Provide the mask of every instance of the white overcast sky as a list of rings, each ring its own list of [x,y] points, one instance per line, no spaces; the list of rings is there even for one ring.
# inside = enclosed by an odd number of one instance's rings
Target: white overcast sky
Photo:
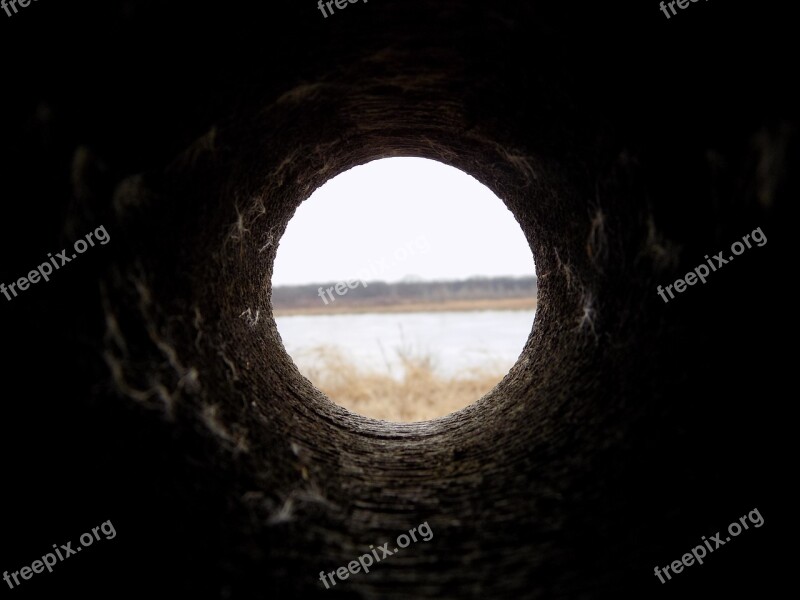
[[[417,158],[388,158],[374,161],[342,173],[319,188],[298,208],[279,244],[273,277],[273,285],[287,285],[344,281],[361,277],[392,282],[408,278],[419,278],[424,280],[461,279],[473,276],[531,275],[535,272],[532,255],[519,225],[500,199],[475,179],[459,170],[432,160]]]

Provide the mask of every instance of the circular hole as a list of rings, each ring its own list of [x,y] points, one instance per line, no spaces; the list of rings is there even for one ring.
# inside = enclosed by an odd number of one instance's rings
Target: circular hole
[[[298,208],[279,244],[273,273],[272,306],[283,345],[302,374],[337,404],[364,416],[398,422],[421,421],[442,416],[469,405],[490,391],[516,362],[530,332],[536,305],[536,279],[532,253],[518,224],[503,202],[474,178],[457,169],[430,159],[394,158],[373,161],[340,174],[322,185]]]

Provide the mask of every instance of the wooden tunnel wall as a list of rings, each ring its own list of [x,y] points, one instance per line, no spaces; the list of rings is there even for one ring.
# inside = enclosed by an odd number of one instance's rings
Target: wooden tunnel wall
[[[789,204],[797,198],[797,133],[790,79],[789,22],[767,6],[697,3],[667,22],[657,5],[388,1],[357,2],[325,20],[310,0],[260,7],[189,2],[40,2],[8,22],[6,81],[4,155],[3,281],[8,281],[102,223],[112,241],[64,268],[54,280],[4,305],[4,509],[8,522],[1,568],[29,563],[48,546],[111,518],[119,534],[100,551],[12,593],[77,590],[86,595],[164,592],[199,598],[546,598],[693,597],[734,590],[765,591],[782,572],[780,498],[786,470],[786,395],[780,391],[791,369],[779,346],[791,340]],[[395,155],[436,159],[473,175],[505,201],[526,235],[538,267],[540,297],[536,321],[518,363],[489,395],[462,411],[431,423],[393,424],[358,417],[331,403],[298,373],[282,346],[270,310],[270,275],[280,237],[295,209],[317,186],[352,166]],[[756,507],[766,524],[663,586],[652,573]],[[435,536],[327,591],[317,578],[426,520]],[[655,292],[759,226],[768,239],[666,305]]]

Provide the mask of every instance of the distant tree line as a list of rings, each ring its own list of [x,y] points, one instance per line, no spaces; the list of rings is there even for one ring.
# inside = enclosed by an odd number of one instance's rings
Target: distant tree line
[[[427,282],[419,281],[388,283],[380,281],[367,282],[366,288],[361,284],[337,299],[348,303],[377,305],[416,302],[443,302],[455,300],[478,300],[529,297],[536,297],[538,290],[537,277],[477,277],[456,281],[435,281]],[[318,306],[321,302],[318,289],[336,288],[337,282],[274,287],[272,291],[272,302],[275,309],[285,309]]]

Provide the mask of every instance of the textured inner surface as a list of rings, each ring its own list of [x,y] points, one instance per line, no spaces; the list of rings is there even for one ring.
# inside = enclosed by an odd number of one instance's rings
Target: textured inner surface
[[[127,10],[106,9],[119,31],[95,33],[116,47],[122,59],[105,80],[80,72],[72,87],[47,86],[44,95],[20,100],[19,136],[42,130],[53,137],[16,155],[20,183],[34,169],[22,160],[31,156],[54,177],[26,183],[38,196],[69,201],[68,240],[104,222],[113,242],[51,291],[57,298],[41,296],[12,308],[25,333],[17,343],[20,374],[44,344],[62,358],[63,382],[35,381],[49,409],[53,424],[38,424],[33,405],[19,408],[19,430],[61,447],[36,481],[12,501],[12,510],[39,505],[37,493],[58,486],[76,490],[74,514],[91,523],[111,511],[122,535],[109,572],[147,589],[157,578],[165,590],[219,598],[330,596],[361,598],[545,598],[650,597],[664,590],[652,572],[754,508],[760,508],[767,525],[673,585],[672,592],[758,588],[780,569],[773,543],[778,531],[777,485],[762,466],[780,459],[779,358],[771,349],[783,334],[778,320],[786,305],[787,203],[798,185],[788,166],[798,150],[793,116],[781,104],[782,93],[759,94],[762,81],[778,88],[786,73],[777,49],[741,48],[733,31],[768,19],[722,7],[692,16],[694,25],[660,22],[657,9],[596,7],[574,16],[536,3],[512,8],[448,1],[357,4],[325,21],[312,5],[257,14],[202,13],[197,24],[181,21],[184,7],[128,2]],[[537,320],[518,362],[499,386],[477,403],[442,420],[395,425],[363,418],[334,405],[299,374],[283,348],[269,307],[271,270],[279,240],[296,207],[324,182],[352,166],[394,155],[436,159],[473,175],[507,203],[531,244],[540,280]],[[770,240],[666,305],[655,292],[759,226]],[[326,591],[317,579],[426,520],[435,534],[430,542],[414,544],[370,571]],[[147,51],[233,37],[233,45],[189,51],[181,64],[142,61],[133,42],[155,9],[161,20]],[[42,67],[54,79],[87,40]],[[697,60],[669,69],[647,65],[670,65],[676,44]],[[43,101],[71,127],[41,123]],[[60,521],[51,513],[42,524],[45,548]]]

